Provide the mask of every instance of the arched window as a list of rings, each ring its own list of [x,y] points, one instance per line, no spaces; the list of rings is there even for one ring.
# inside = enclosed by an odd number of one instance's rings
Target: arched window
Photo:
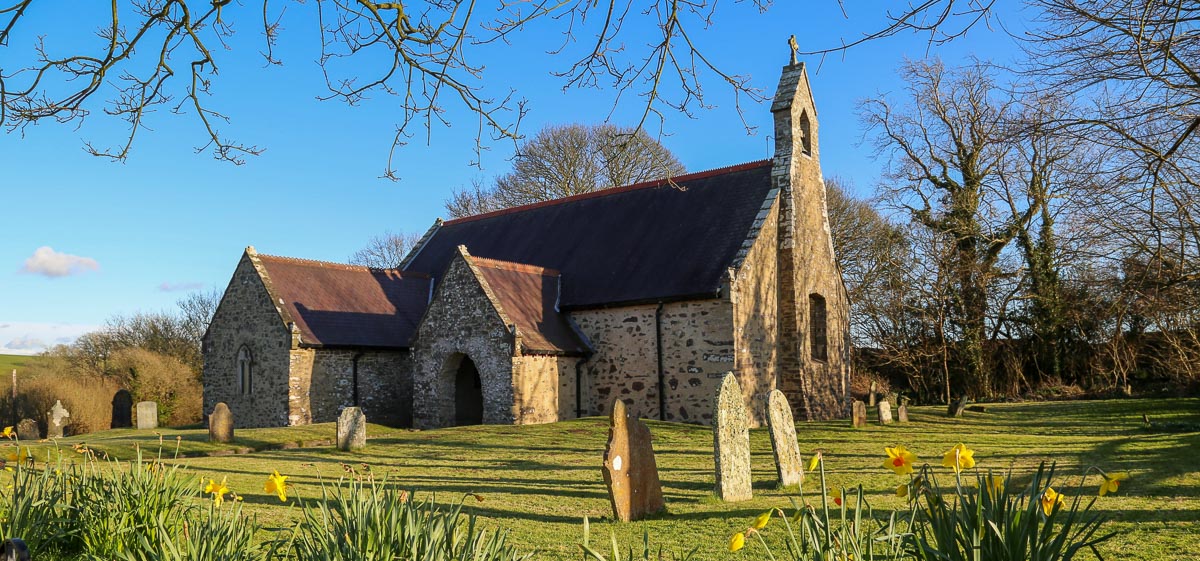
[[[812,127],[810,118],[806,111],[802,111],[800,121],[802,149],[802,153],[808,156],[812,156]]]
[[[809,328],[812,359],[823,362],[828,360],[827,319],[826,299],[818,293],[809,295],[809,309],[810,315]]]
[[[239,389],[241,394],[246,395],[251,394],[252,384],[252,380],[253,360],[251,352],[246,346],[242,346],[239,350],[236,364]]]

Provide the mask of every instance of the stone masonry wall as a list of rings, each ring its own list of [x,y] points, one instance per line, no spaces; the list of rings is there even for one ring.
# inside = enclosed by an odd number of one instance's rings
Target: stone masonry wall
[[[411,426],[412,356],[406,351],[368,351],[333,349],[316,349],[311,368],[311,381],[308,392],[312,422],[334,422],[343,408],[356,405],[362,408],[369,422],[397,426]],[[354,375],[356,360],[358,373],[358,404],[354,402]]]
[[[590,343],[594,352],[582,365],[584,400],[584,415],[609,415],[614,398],[626,399],[629,414],[647,418],[658,418],[657,367],[657,346],[655,329],[656,305],[652,304],[610,309],[571,311],[571,318]]]
[[[734,334],[736,352],[734,369],[757,423],[763,425],[766,421],[765,398],[771,390],[776,389],[779,346],[779,320],[777,280],[777,232],[779,203],[773,203],[770,207],[750,250],[740,265],[731,286],[730,297],[733,306]]]
[[[513,389],[513,361],[515,340],[507,321],[499,314],[492,298],[485,291],[477,272],[473,271],[464,252],[453,259],[444,276],[437,284],[434,297],[413,341],[413,425],[418,428],[432,428],[450,426],[455,422],[455,376],[459,359],[464,355],[471,359],[478,370],[483,390],[483,422],[487,424],[512,424],[516,417]]]
[[[289,354],[292,338],[264,285],[251,258],[245,254],[239,263],[216,311],[203,343],[204,366],[202,375],[204,411],[210,413],[217,402],[225,402],[231,409],[237,427],[264,427],[285,426],[289,424],[288,398],[289,394]],[[237,359],[239,350],[244,344],[252,355],[251,391],[243,396],[238,385]]]
[[[727,298],[665,304],[663,311],[663,353],[667,408],[665,420],[670,421],[711,424],[715,398],[725,374],[735,367],[735,351],[733,307]],[[754,386],[743,384],[747,402],[751,402],[749,393]]]
[[[513,383],[517,409],[516,424],[551,423],[576,417],[575,385],[576,357],[536,355],[524,355],[513,359]]]

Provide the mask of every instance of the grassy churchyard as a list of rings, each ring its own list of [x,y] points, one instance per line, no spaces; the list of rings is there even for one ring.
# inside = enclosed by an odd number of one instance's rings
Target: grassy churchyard
[[[173,455],[176,445],[197,482],[227,478],[229,490],[244,497],[244,507],[268,528],[292,528],[300,514],[294,500],[319,497],[321,481],[332,485],[350,469],[369,472],[439,501],[456,502],[467,493],[478,493],[484,500],[467,499],[467,509],[483,517],[485,526],[507,528],[514,543],[539,559],[579,559],[583,516],[591,518],[592,539],[608,546],[610,531],[624,547],[640,548],[643,532],[648,532],[653,547],[683,553],[697,546],[696,559],[765,558],[755,542],[735,555],[728,552],[729,538],[771,507],[790,509],[789,499],[798,499],[797,489],[777,489],[768,432],[762,428],[751,432],[755,497],[751,501],[727,504],[713,498],[712,433],[707,427],[649,421],[668,512],[643,522],[613,523],[600,468],[607,432],[607,418],[592,418],[538,426],[479,426],[416,432],[370,425],[367,449],[345,454],[333,448],[333,424],[279,429],[238,430],[233,445],[210,444],[205,430],[113,430],[60,441],[57,446],[65,455],[75,456],[71,446],[81,442],[122,459],[131,458],[139,445],[145,453],[156,454],[161,442],[164,456]],[[1088,466],[1130,473],[1117,494],[1098,499],[1094,506],[1112,520],[1104,527],[1119,534],[1100,548],[1108,559],[1186,559],[1200,551],[1200,399],[1137,400],[1031,403],[989,405],[986,413],[967,412],[963,419],[946,419],[943,407],[913,407],[910,423],[854,429],[848,421],[800,424],[797,431],[805,461],[816,450],[823,451],[830,486],[862,486],[878,517],[905,505],[894,490],[907,479],[883,468],[884,446],[904,445],[934,467],[943,486],[953,486],[953,474],[940,466],[943,453],[961,441],[974,450],[979,469],[1013,470],[1015,479],[1027,478],[1041,461],[1058,463],[1054,487],[1069,496],[1096,496],[1100,478],[1091,474],[1080,488],[1080,476]],[[262,488],[273,469],[289,477],[290,491],[286,505]],[[39,461],[54,450],[52,443],[33,445]],[[804,491],[813,502],[818,479],[810,475]],[[1141,415],[1148,414],[1162,432],[1145,429]],[[767,528],[765,536],[777,540],[779,524]]]

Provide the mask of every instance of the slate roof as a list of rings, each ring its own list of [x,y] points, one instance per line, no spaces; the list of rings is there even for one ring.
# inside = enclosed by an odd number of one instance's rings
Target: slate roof
[[[441,276],[461,244],[474,256],[556,269],[563,275],[560,308],[579,308],[714,296],[750,230],[771,188],[771,162],[767,160],[715,170],[601,191],[444,222],[408,262],[404,270]]]
[[[476,257],[472,256],[471,260],[499,302],[500,308],[516,326],[521,337],[524,351],[534,353],[581,355],[588,351],[564,315],[556,309],[560,286],[559,271],[529,265]]]
[[[427,305],[430,294],[430,280],[429,275],[259,254],[258,258],[266,271],[273,297],[282,300],[282,305],[300,330],[302,343],[310,346],[401,348],[407,347]]]

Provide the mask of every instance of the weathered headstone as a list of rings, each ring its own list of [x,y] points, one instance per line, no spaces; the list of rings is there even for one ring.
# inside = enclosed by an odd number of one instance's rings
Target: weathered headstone
[[[716,399],[716,405],[713,418],[714,444],[714,455],[716,471],[716,493],[721,500],[729,502],[747,500],[752,498],[748,417],[740,386],[734,374],[730,372],[725,376]]]
[[[39,440],[41,437],[40,429],[36,421],[32,419],[23,419],[16,425],[17,439],[30,441],[35,440]]]
[[[57,400],[52,409],[48,412],[47,433],[47,438],[60,438],[64,436],[64,429],[69,422],[70,412],[62,405],[61,400]]]
[[[345,407],[337,419],[337,449],[345,451],[366,447],[366,430],[367,420],[360,407]]]
[[[768,397],[768,423],[779,482],[782,486],[799,485],[803,479],[804,475],[798,444],[795,425],[791,408],[784,394],[778,390],[773,390]]]
[[[158,412],[157,403],[152,401],[145,401],[136,403],[136,415],[137,429],[145,430],[146,429],[154,429],[158,428]]]
[[[906,423],[909,421],[908,416],[908,412],[906,403],[901,403],[897,409],[897,421],[901,423]]]
[[[892,423],[893,419],[890,402],[885,399],[880,401],[878,405],[878,411],[879,423],[882,425],[887,425]]]
[[[982,413],[987,413],[988,411],[987,407],[983,405],[973,405],[965,407],[965,410],[968,411]]]
[[[853,427],[858,428],[865,426],[867,422],[867,407],[865,403],[855,399],[852,404],[852,419]]]
[[[872,381],[870,385],[868,397],[868,406],[876,406],[877,402],[877,381]]]
[[[602,475],[608,490],[615,518],[623,522],[638,520],[663,510],[664,506],[661,485],[657,470],[649,429],[637,418],[628,414],[624,402],[618,398],[614,403],[610,418],[611,422],[608,442],[603,459]]]
[[[227,443],[232,442],[234,438],[234,423],[233,414],[225,402],[220,402],[215,405],[213,412],[208,417],[209,440],[212,442]]]
[[[966,407],[968,401],[966,396],[962,396],[960,399],[951,402],[948,407],[947,416],[952,417],[961,417],[963,412]]]
[[[120,389],[114,395],[112,401],[112,419],[110,424],[110,428],[126,428],[132,426],[132,413],[133,403],[131,394],[128,390]]]

